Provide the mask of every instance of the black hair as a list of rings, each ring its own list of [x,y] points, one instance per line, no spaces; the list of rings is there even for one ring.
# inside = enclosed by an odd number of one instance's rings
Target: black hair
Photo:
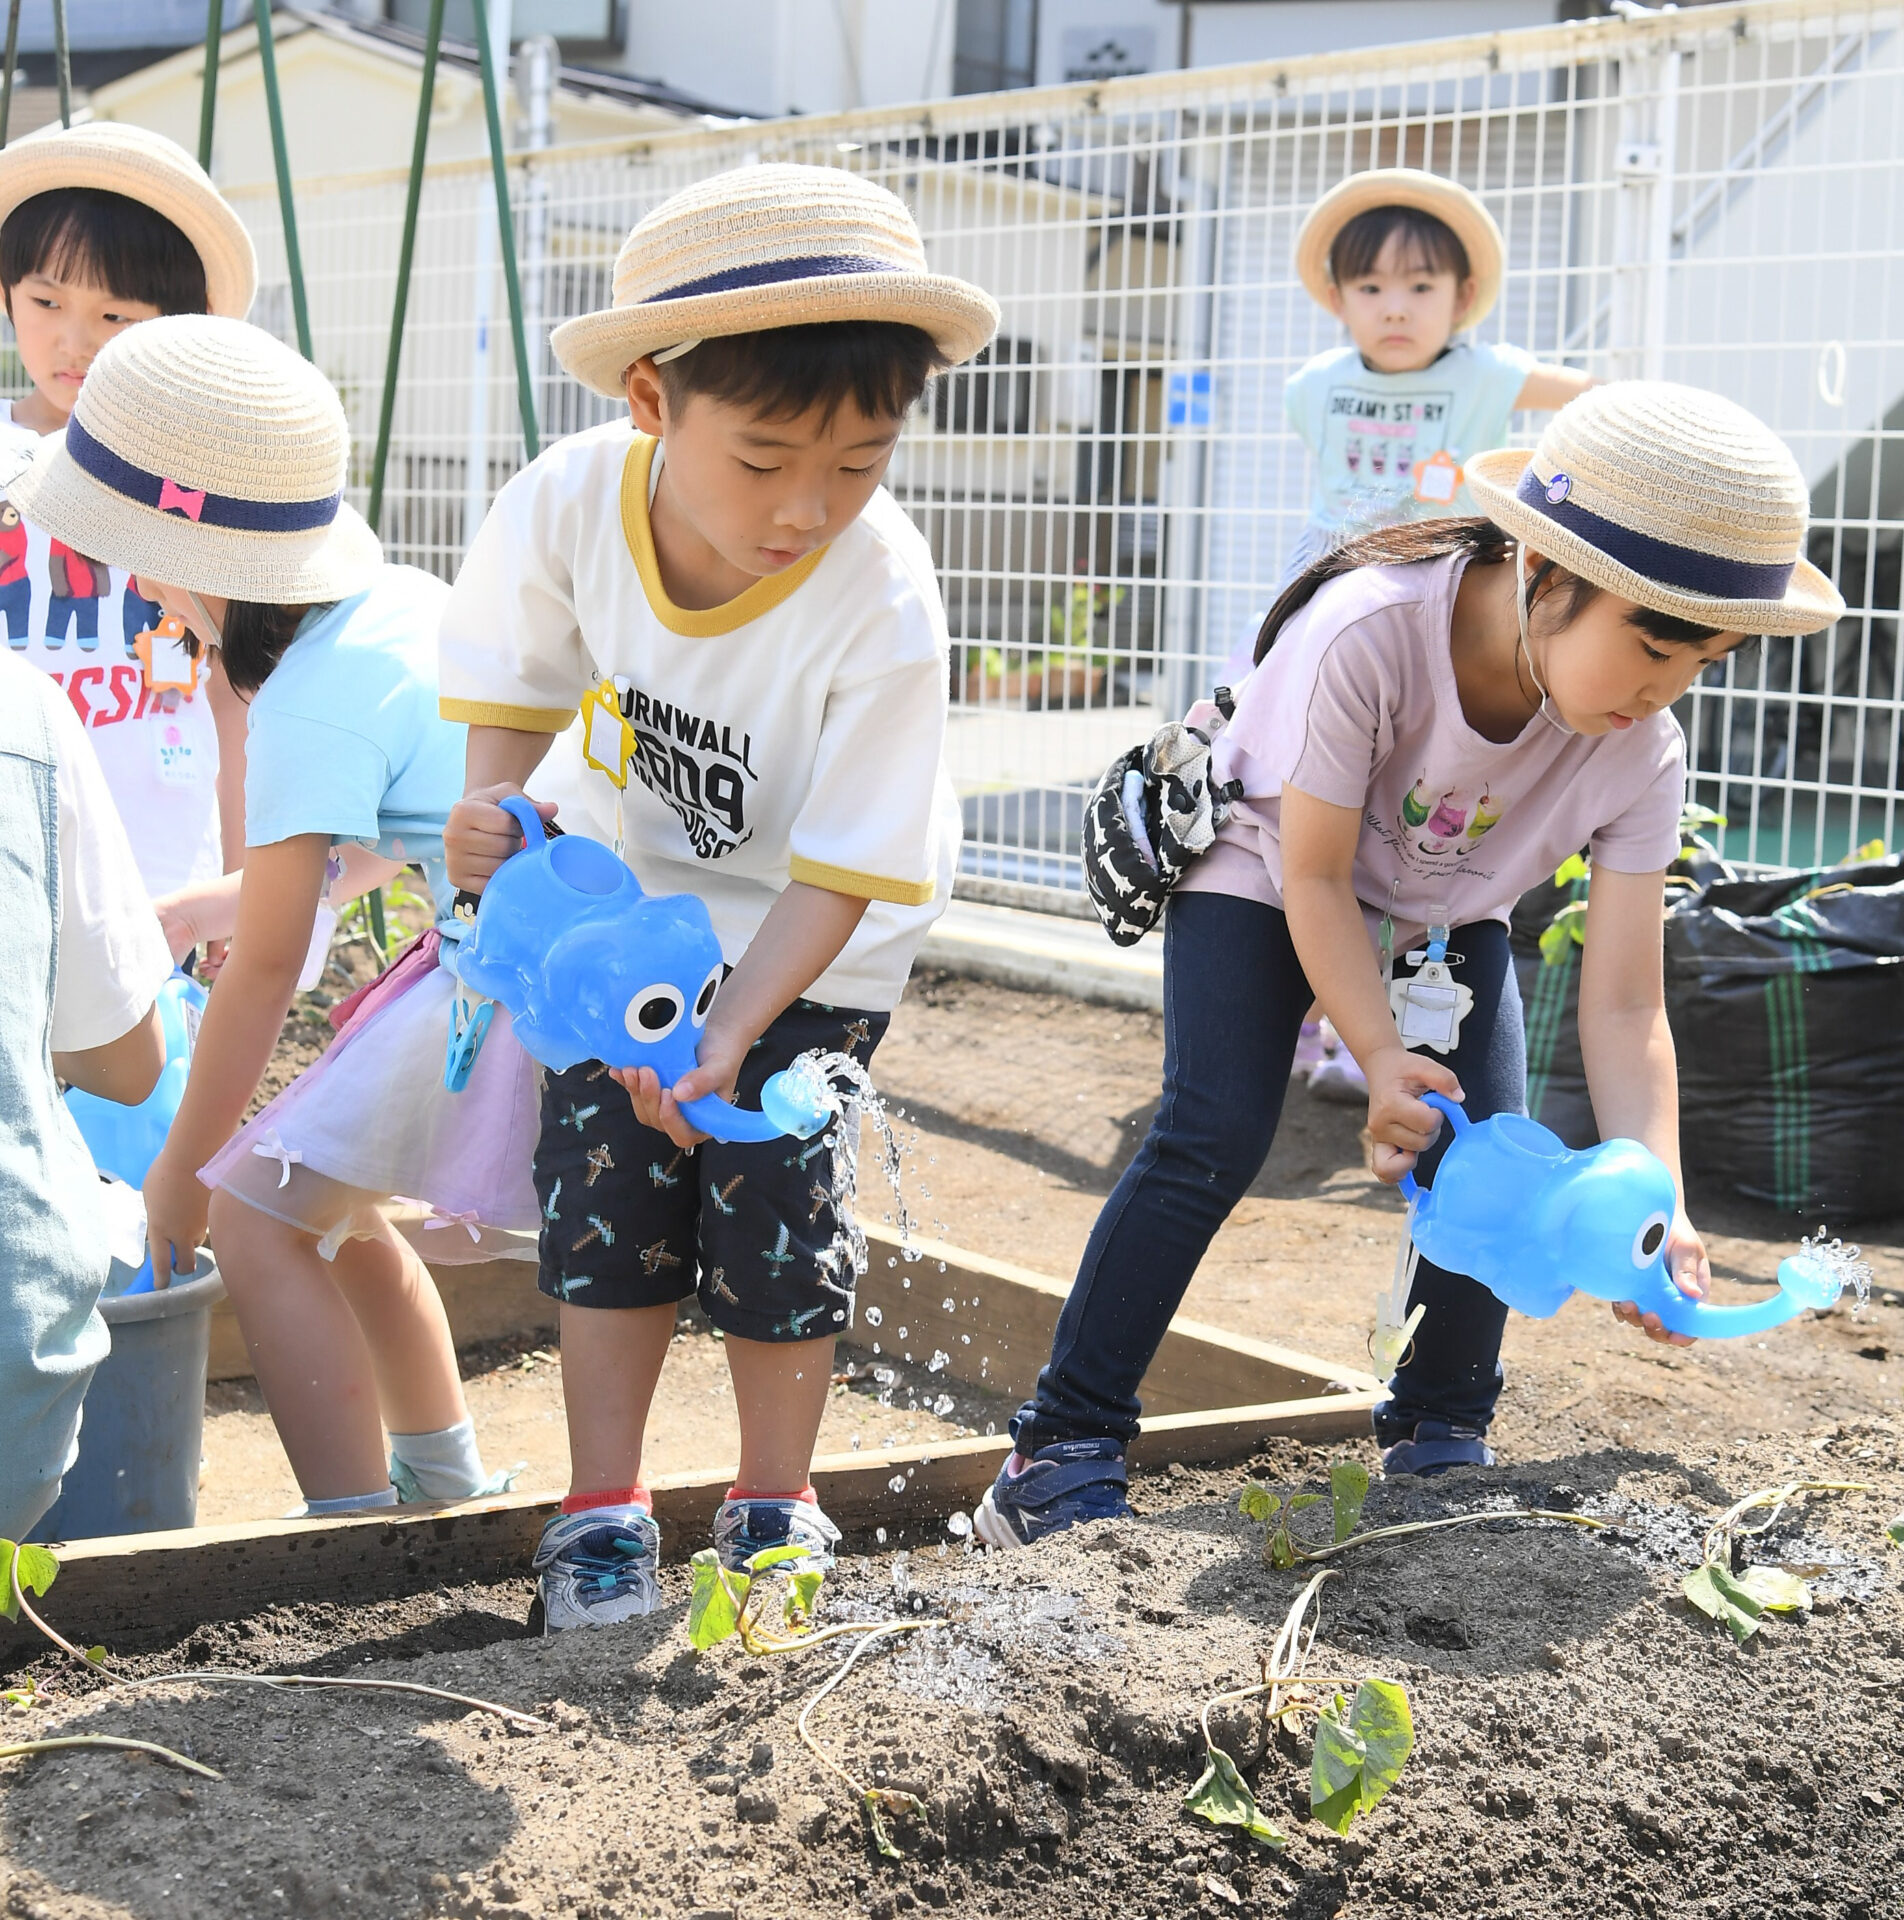
[[[684,355],[655,369],[671,405],[679,409],[689,395],[703,395],[746,409],[762,420],[788,420],[818,407],[826,424],[849,397],[867,419],[900,421],[917,403],[929,378],[948,364],[930,336],[921,329],[900,323],[857,320],[789,326],[705,339]]]
[[[1452,228],[1434,214],[1408,205],[1386,205],[1368,209],[1345,223],[1335,236],[1328,254],[1329,277],[1339,287],[1372,272],[1392,236],[1398,239],[1403,257],[1423,264],[1430,272],[1452,272],[1458,285],[1471,277],[1472,267],[1466,247]]]
[[[221,653],[227,682],[239,695],[250,696],[270,677],[308,614],[328,608],[336,603],[281,605],[233,600],[228,602],[222,623]]]
[[[1466,553],[1471,565],[1497,565],[1511,560],[1515,539],[1487,518],[1434,518],[1381,528],[1343,543],[1315,560],[1285,588],[1262,621],[1253,656],[1259,665],[1282,630],[1327,581],[1365,566],[1413,564]],[[1554,608],[1549,630],[1558,632],[1571,625],[1603,589],[1544,556],[1529,580],[1529,599]],[[1660,644],[1704,645],[1728,630],[1701,625],[1637,604],[1628,616],[1629,624]]]
[[[131,198],[100,188],[59,188],[30,197],[13,210],[0,228],[0,280],[10,312],[13,289],[27,276],[38,272],[60,280],[84,279],[104,286],[115,297],[156,306],[163,315],[207,313],[209,306],[205,268],[198,251],[173,222]]]

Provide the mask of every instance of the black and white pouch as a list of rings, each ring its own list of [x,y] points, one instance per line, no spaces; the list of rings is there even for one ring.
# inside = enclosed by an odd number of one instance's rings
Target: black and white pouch
[[[1170,723],[1114,760],[1102,776],[1085,811],[1081,838],[1085,888],[1110,939],[1121,947],[1133,944],[1160,921],[1169,897],[1195,859],[1209,848],[1243,789],[1240,781],[1216,784],[1211,774],[1211,748],[1235,710],[1230,688],[1220,687],[1183,721]]]

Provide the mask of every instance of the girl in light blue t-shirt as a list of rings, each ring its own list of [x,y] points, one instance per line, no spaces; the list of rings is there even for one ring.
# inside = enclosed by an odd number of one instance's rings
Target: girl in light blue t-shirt
[[[312,1515],[497,1490],[481,1464],[443,1308],[428,1273],[386,1214],[393,1199],[425,1211],[431,1260],[494,1256],[496,1229],[528,1229],[539,1217],[530,1172],[539,1116],[532,1067],[499,1012],[463,1092],[446,1090],[443,1060],[455,979],[437,955],[456,930],[440,835],[463,784],[465,729],[439,717],[434,648],[445,585],[415,570],[386,565],[376,535],[342,500],[350,437],[340,402],[320,373],[260,329],[197,316],[151,320],[119,336],[95,360],[63,439],[49,440],[12,494],[37,523],[133,572],[164,613],[150,665],[155,683],[193,680],[205,645],[218,649],[226,682],[248,703],[245,864],[237,884],[231,951],[211,991],[179,1114],[144,1183],[154,1274],[188,1269],[208,1226],[261,1385]],[[241,1127],[289,1009],[320,902],[330,893],[365,890],[411,865],[421,867],[437,904],[437,922],[355,1002],[324,1057]]]

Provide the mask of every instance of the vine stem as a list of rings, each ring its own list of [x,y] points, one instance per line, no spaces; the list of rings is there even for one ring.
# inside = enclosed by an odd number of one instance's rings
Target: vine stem
[[[1277,1696],[1281,1689],[1304,1683],[1304,1671],[1320,1620],[1318,1593],[1326,1579],[1337,1576],[1331,1568],[1316,1573],[1293,1601],[1269,1654],[1264,1657],[1262,1682],[1221,1693],[1206,1701],[1200,1713],[1200,1726],[1207,1750],[1214,1747],[1208,1717],[1215,1707],[1265,1694],[1269,1696],[1264,1716],[1271,1721],[1277,1717]],[[1314,1618],[1308,1620],[1309,1631],[1306,1641],[1301,1633],[1304,1624],[1313,1607]]]
[[[1735,1531],[1748,1537],[1769,1531],[1777,1522],[1787,1504],[1800,1494],[1815,1492],[1846,1493],[1875,1491],[1873,1484],[1818,1481],[1793,1481],[1747,1494],[1720,1516],[1707,1531],[1702,1546],[1703,1562],[1710,1563],[1724,1559],[1728,1537]],[[1770,1511],[1763,1520],[1752,1526],[1740,1525],[1745,1515],[1760,1507],[1769,1507]]]
[[[1317,1562],[1333,1558],[1361,1545],[1417,1535],[1431,1531],[1503,1520],[1522,1519],[1548,1520],[1576,1525],[1593,1530],[1606,1530],[1608,1522],[1577,1513],[1531,1508],[1512,1508],[1477,1512],[1383,1527],[1352,1535],[1345,1540],[1321,1547],[1297,1549],[1300,1559],[1306,1562]]]
[[[170,1764],[213,1780],[222,1780],[224,1776],[218,1771],[165,1746],[138,1739],[100,1734],[83,1734],[51,1737],[24,1742],[0,1744],[0,1759],[31,1755],[65,1749],[105,1749],[143,1752]]]
[[[864,1801],[871,1790],[831,1758],[818,1744],[809,1729],[809,1721],[814,1711],[826,1697],[842,1684],[866,1650],[878,1640],[902,1633],[941,1626],[948,1623],[937,1619],[926,1620],[877,1622],[866,1628],[858,1642],[843,1663],[817,1690],[805,1705],[798,1719],[796,1729],[798,1736],[824,1767],[845,1783],[858,1799]]]

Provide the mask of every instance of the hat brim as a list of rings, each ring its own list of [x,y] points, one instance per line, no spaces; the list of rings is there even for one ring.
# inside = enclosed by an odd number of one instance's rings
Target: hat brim
[[[1350,176],[1313,205],[1298,233],[1295,264],[1299,278],[1311,298],[1326,308],[1333,283],[1329,270],[1329,254],[1342,228],[1361,214],[1378,207],[1401,205],[1434,215],[1455,232],[1467,254],[1475,286],[1474,296],[1458,322],[1463,328],[1478,325],[1498,302],[1504,267],[1504,241],[1499,227],[1483,205],[1467,189],[1414,169],[1381,169]]]
[[[163,513],[117,494],[84,472],[67,453],[62,436],[48,436],[29,467],[10,482],[6,494],[23,515],[74,550],[153,581],[205,595],[269,605],[306,605],[343,599],[369,588],[384,560],[378,536],[354,509],[340,502],[336,518],[324,529],[293,534],[255,533],[200,525],[174,512]]]
[[[1687,592],[1656,582],[1606,555],[1575,532],[1551,520],[1520,499],[1516,489],[1533,455],[1531,450],[1509,448],[1474,455],[1465,465],[1464,478],[1475,505],[1496,525],[1593,584],[1662,613],[1715,629],[1749,634],[1800,635],[1822,630],[1843,616],[1846,603],[1830,580],[1807,559],[1798,558],[1784,596],[1778,600],[1720,600]]]
[[[238,216],[210,183],[139,146],[120,150],[47,136],[28,136],[0,152],[0,224],[26,200],[58,189],[89,188],[115,193],[147,207],[178,227],[197,253],[204,268],[209,312],[222,317],[245,319],[254,300],[258,279],[256,253],[249,234]]]
[[[897,270],[815,277],[602,310],[571,319],[554,330],[550,347],[565,370],[591,390],[614,398],[622,393],[625,370],[644,356],[688,340],[787,327],[847,321],[881,321],[913,326],[929,334],[949,366],[960,364],[979,352],[995,333],[1001,316],[997,303],[981,289],[954,277]]]

